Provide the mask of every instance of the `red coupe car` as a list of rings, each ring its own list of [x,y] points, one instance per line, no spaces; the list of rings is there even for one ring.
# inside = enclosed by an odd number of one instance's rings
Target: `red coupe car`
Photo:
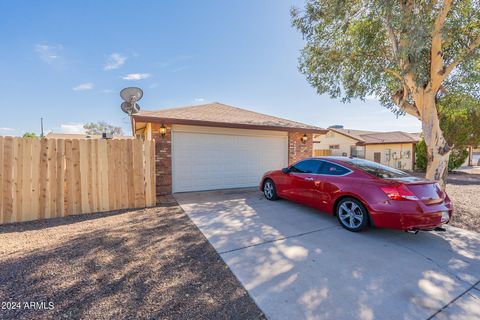
[[[449,222],[453,209],[450,199],[437,183],[425,179],[421,179],[399,170],[373,162],[358,158],[340,157],[321,157],[304,159],[286,168],[266,173],[261,180],[260,189],[268,200],[283,198],[307,205],[337,216],[340,223],[347,230],[356,232],[364,229],[369,226],[397,229],[413,232],[421,230],[444,230],[441,225]]]

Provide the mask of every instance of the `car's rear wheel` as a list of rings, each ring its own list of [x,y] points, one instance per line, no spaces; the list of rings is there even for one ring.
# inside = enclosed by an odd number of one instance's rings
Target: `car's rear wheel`
[[[263,192],[266,199],[271,200],[277,200],[278,198],[278,196],[276,192],[276,188],[274,182],[270,179],[266,179],[263,186]]]
[[[343,198],[338,204],[336,208],[336,214],[339,221],[342,226],[346,229],[353,232],[357,232],[365,229],[368,225],[368,221],[369,217],[366,209],[361,202],[356,199],[352,198]]]

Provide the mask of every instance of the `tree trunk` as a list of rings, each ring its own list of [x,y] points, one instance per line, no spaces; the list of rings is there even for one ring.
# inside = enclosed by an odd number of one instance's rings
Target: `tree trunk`
[[[426,178],[438,182],[444,191],[445,187],[448,170],[448,163],[451,150],[450,147],[444,137],[440,125],[434,96],[424,96],[423,102],[424,102],[422,110],[422,128],[424,137],[427,147],[427,157],[428,161],[427,166]]]

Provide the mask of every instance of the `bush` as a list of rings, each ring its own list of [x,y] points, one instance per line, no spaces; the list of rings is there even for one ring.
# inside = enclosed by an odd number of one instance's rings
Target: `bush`
[[[427,147],[425,141],[421,140],[415,147],[416,159],[416,169],[422,171],[426,171],[427,165],[428,164]],[[460,149],[454,148],[450,155],[448,166],[448,170],[451,171],[460,167],[464,163],[468,156],[468,151],[464,148]]]
[[[421,141],[417,143],[415,148],[416,160],[416,169],[423,171],[426,171],[427,166],[428,162],[427,155],[427,149],[425,141],[422,139]]]

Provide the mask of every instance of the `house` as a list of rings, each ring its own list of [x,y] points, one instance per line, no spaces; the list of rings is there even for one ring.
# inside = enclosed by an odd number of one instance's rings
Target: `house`
[[[329,154],[336,156],[350,156],[363,158],[396,168],[404,170],[413,170],[415,161],[415,145],[420,139],[419,135],[400,131],[384,132],[379,132],[360,130],[346,129],[341,126],[334,126],[329,128],[327,132],[323,134],[315,135],[314,140],[314,155]]]
[[[55,133],[51,132],[46,135],[45,134],[45,138],[50,139],[104,139],[103,135],[99,135],[79,134],[59,133]],[[132,136],[126,136],[114,135],[110,137],[112,138],[110,139],[134,139],[134,137]]]
[[[326,133],[325,129],[215,102],[214,103],[153,111],[142,111],[132,115],[132,126],[135,136],[156,140],[157,196],[180,192],[257,186],[265,171],[282,168],[300,159],[313,156],[313,134]]]

